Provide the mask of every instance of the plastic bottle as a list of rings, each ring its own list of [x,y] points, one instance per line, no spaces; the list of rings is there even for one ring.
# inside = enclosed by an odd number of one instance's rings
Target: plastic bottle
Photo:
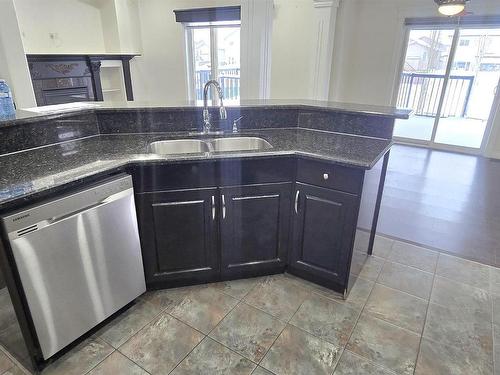
[[[15,117],[15,110],[11,91],[5,80],[0,79],[0,119],[9,119]]]

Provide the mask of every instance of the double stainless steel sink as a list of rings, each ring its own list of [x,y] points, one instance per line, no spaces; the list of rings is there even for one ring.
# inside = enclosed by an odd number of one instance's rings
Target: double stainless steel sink
[[[257,151],[272,148],[272,145],[263,138],[255,137],[227,137],[225,138],[216,138],[208,140],[189,139],[166,140],[153,142],[149,144],[149,152],[162,155],[195,153],[218,152],[245,151]]]

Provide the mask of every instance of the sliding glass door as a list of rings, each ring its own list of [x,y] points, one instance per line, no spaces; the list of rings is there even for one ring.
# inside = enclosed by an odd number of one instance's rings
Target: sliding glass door
[[[425,144],[438,148],[465,148],[473,150],[481,147],[500,77],[500,28],[473,28],[429,29],[410,29],[397,100],[397,106],[412,108],[415,115],[409,120],[396,122],[394,136],[407,142]]]

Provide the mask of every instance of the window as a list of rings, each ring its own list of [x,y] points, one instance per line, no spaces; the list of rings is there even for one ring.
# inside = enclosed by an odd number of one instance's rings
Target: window
[[[458,61],[456,62],[455,62],[453,66],[453,70],[464,70],[468,71],[470,68],[471,64],[470,62]]]
[[[230,21],[230,22],[212,24],[200,23],[185,24],[186,35],[188,84],[190,89],[189,97],[200,103],[203,101],[203,89],[206,82],[212,79],[219,81],[223,90],[225,103],[238,103],[240,98],[240,26],[239,22]],[[211,104],[216,104],[217,99],[211,89],[210,96]]]
[[[486,72],[500,71],[500,63],[482,63],[481,62],[479,71],[488,71]]]
[[[459,45],[462,46],[469,46],[470,44],[470,40],[468,39],[461,39]]]

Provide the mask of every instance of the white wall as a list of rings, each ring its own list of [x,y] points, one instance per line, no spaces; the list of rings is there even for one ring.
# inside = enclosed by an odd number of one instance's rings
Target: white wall
[[[114,0],[115,6],[117,25],[120,43],[119,51],[123,53],[134,53],[141,52],[142,48],[142,39],[140,27],[138,0]]]
[[[312,79],[312,71],[314,64],[311,58],[311,49],[314,27],[313,0],[275,0],[275,14],[273,26],[272,47],[271,90],[270,97],[276,99],[309,98]]]
[[[100,5],[100,0],[15,0],[18,17],[26,53],[102,53],[106,51],[101,20]]]
[[[231,5],[238,5],[238,1],[221,0],[139,0],[139,8],[142,42],[142,56],[132,60],[131,65],[135,100],[149,100],[167,103],[173,103],[187,99],[188,94],[187,87],[187,78],[185,58],[184,32],[182,24],[176,22],[173,10],[200,7],[205,7]]]
[[[0,78],[5,79],[12,91],[15,102],[18,108],[32,107],[36,105],[30,76],[27,63],[25,56],[14,5],[13,0],[0,0],[0,12],[2,19],[0,23]]]
[[[488,157],[500,159],[500,100],[498,100],[495,113],[492,122],[492,126],[490,136],[486,147],[485,154]]]
[[[403,51],[403,25],[405,17],[423,17],[438,16],[437,9],[433,2],[428,0],[342,0],[338,13],[330,92],[330,100],[385,105],[391,104],[397,81],[400,61]],[[500,2],[496,0],[474,0],[468,4],[468,9],[476,15],[487,14],[500,14]],[[487,155],[500,151],[500,138],[495,144],[491,143],[487,150]],[[500,115],[498,115],[492,134],[496,136],[500,131]]]
[[[134,92],[135,100],[158,100],[164,102],[172,102],[187,98],[186,72],[184,50],[185,50],[183,28],[181,24],[175,22],[173,10],[199,7],[239,5],[240,0],[139,0],[139,11],[141,22],[143,56],[132,61]],[[306,98],[310,96],[312,73],[314,63],[310,56],[314,28],[313,0],[274,0],[275,4],[271,48],[271,81],[270,98]]]

